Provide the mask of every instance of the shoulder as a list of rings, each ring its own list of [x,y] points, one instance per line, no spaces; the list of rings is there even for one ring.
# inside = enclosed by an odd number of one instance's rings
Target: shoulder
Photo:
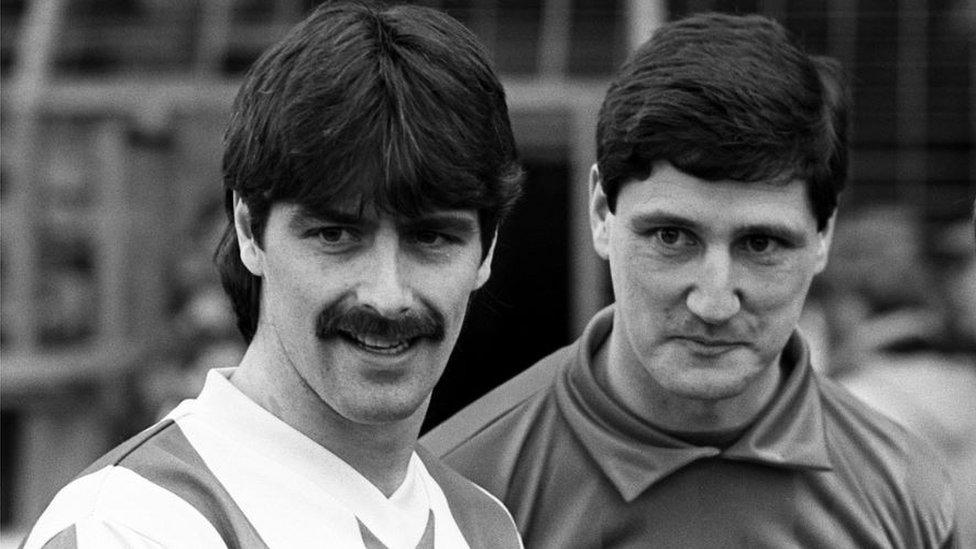
[[[451,512],[472,548],[503,548],[516,549],[521,547],[521,540],[511,514],[498,499],[485,490],[448,467],[422,447],[418,446],[417,453],[431,477],[437,483],[444,495]]]
[[[422,446],[418,446],[416,451],[428,472],[448,498],[450,500],[466,503],[468,507],[478,507],[489,514],[495,516],[508,514],[502,503],[475,483],[464,477],[448,466]]]
[[[167,546],[209,546],[211,540],[218,547],[243,541],[259,539],[249,522],[194,448],[173,419],[166,419],[133,437],[107,453],[59,492],[32,530],[29,540],[39,546],[65,529],[72,529],[80,543],[90,546],[104,545],[89,542],[90,532],[125,531]]]
[[[558,350],[477,400],[421,437],[420,441],[434,456],[445,457],[504,425],[506,431],[510,431],[511,424],[528,415],[537,407],[537,403],[548,394],[558,373],[572,360],[576,348],[574,344]]]
[[[67,485],[59,492],[34,526],[23,547],[29,548],[50,546],[80,547],[154,546],[175,547],[187,546],[204,547],[225,547],[220,535],[205,517],[183,499],[126,467],[115,465],[106,465],[84,474]]]
[[[832,442],[842,440],[850,442],[859,440],[864,443],[856,450],[884,457],[883,462],[898,465],[908,465],[919,458],[939,460],[937,451],[933,447],[899,423],[867,404],[833,380],[818,376],[817,382],[820,390],[827,434],[833,438]]]
[[[872,505],[880,505],[898,515],[904,526],[918,529],[913,534],[919,543],[928,546],[932,542],[950,537],[955,528],[955,507],[949,472],[942,455],[931,445],[898,423],[864,403],[838,384],[828,379],[819,378],[825,421],[825,432],[835,468],[858,484],[866,496],[872,498]]]
[[[556,407],[554,385],[559,373],[571,362],[573,346],[557,351],[469,406],[433,430],[419,441],[458,473],[507,503],[511,484],[521,465],[532,460],[525,455],[534,453],[536,447],[546,448],[546,435],[557,423],[560,416]]]

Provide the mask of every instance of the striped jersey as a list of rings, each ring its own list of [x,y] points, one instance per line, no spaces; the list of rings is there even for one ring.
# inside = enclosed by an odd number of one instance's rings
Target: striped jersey
[[[344,461],[251,401],[228,381],[232,369],[210,371],[200,396],[182,403],[161,421],[108,453],[60,491],[32,529],[24,545],[28,549],[43,547],[250,547],[433,548],[522,547],[511,518],[497,499],[447,468],[421,447],[411,456],[404,483],[389,498]]]

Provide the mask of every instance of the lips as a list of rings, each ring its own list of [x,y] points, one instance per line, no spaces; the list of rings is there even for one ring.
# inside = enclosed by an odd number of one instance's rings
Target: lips
[[[722,347],[744,345],[745,343],[741,341],[728,340],[712,339],[697,337],[689,337],[685,336],[679,338],[705,346]]]
[[[731,351],[746,345],[744,341],[705,338],[694,336],[690,337],[686,336],[680,336],[675,338],[694,353],[702,355],[720,355]]]
[[[366,334],[358,334],[344,331],[340,331],[340,334],[343,339],[355,346],[365,351],[373,354],[388,355],[396,355],[406,351],[412,346],[416,339],[408,339],[392,340],[378,337]]]

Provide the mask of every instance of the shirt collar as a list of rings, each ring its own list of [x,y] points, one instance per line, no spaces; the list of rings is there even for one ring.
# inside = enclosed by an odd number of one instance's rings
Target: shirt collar
[[[626,501],[631,501],[656,482],[696,460],[710,457],[759,463],[784,468],[827,470],[831,468],[826,445],[820,397],[810,364],[808,350],[798,334],[791,335],[783,354],[783,363],[787,366],[788,374],[780,390],[755,423],[734,443],[724,451],[714,447],[696,446],[675,438],[651,426],[626,410],[596,382],[591,358],[608,336],[612,327],[613,309],[611,305],[593,317],[577,344],[575,359],[556,381],[556,401],[570,428]]]

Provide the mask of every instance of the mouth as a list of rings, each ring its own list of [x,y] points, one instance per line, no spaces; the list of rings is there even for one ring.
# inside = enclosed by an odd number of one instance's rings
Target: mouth
[[[713,355],[718,355],[745,346],[745,342],[741,341],[705,338],[690,336],[680,336],[676,338],[694,351],[702,354]]]
[[[419,338],[411,338],[396,340],[385,339],[365,334],[357,334],[340,330],[339,334],[342,339],[363,351],[371,354],[389,356],[395,356],[405,352],[411,348]]]

